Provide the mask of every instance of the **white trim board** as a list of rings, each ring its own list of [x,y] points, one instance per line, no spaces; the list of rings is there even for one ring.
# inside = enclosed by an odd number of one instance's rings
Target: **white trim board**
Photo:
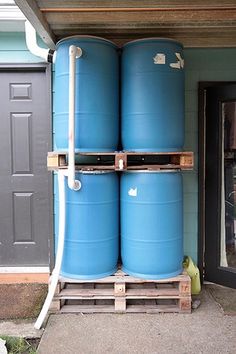
[[[0,274],[4,274],[17,273],[17,274],[22,273],[50,273],[49,267],[0,267]]]

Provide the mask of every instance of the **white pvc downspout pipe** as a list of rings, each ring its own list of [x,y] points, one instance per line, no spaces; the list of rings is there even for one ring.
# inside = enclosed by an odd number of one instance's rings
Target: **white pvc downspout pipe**
[[[65,199],[65,172],[62,170],[58,170],[58,179],[59,201],[59,228],[58,241],[55,266],[50,279],[50,282],[47,296],[43,306],[34,326],[36,329],[40,329],[45,319],[51,304],[57,286],[60,273],[63,256],[64,249],[65,229],[66,220]]]
[[[51,280],[47,296],[37,320],[34,326],[36,329],[40,329],[45,319],[54,296],[57,284],[59,279],[64,250],[65,230],[66,217],[65,184],[65,175],[68,175],[68,187],[76,191],[80,190],[81,186],[81,182],[79,180],[75,180],[75,78],[76,58],[79,58],[82,54],[82,50],[73,45],[69,49],[69,115],[68,130],[69,140],[68,162],[68,171],[58,170],[59,205],[59,227],[58,242],[55,267],[52,273]]]
[[[82,54],[82,49],[73,45],[69,46],[69,115],[68,138],[68,187],[73,190],[78,191],[81,187],[81,182],[75,179],[75,84],[76,62],[76,58],[80,58]]]
[[[27,47],[31,53],[43,59],[47,62],[52,62],[52,58],[53,56],[54,50],[42,48],[38,46],[37,41],[36,32],[34,28],[29,21],[26,21],[25,24],[25,31],[26,43]]]

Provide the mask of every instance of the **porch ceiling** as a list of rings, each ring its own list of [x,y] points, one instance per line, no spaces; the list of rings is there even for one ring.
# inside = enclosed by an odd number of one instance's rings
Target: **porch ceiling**
[[[132,39],[154,36],[169,37],[179,40],[187,47],[229,47],[236,46],[236,0],[195,0],[190,6],[188,0],[160,0],[156,1],[152,0],[92,0],[88,1],[84,0],[79,1],[51,0],[15,0],[15,2],[37,31],[47,45],[53,48],[58,40],[64,37],[77,34],[86,34],[100,36],[112,39],[118,44],[122,44]]]

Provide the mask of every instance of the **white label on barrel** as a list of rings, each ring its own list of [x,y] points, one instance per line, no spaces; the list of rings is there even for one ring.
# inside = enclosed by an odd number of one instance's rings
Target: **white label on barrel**
[[[165,54],[161,53],[157,53],[153,59],[154,60],[154,64],[165,64],[166,60],[165,62]]]
[[[180,53],[175,53],[175,54],[177,58],[177,62],[175,63],[170,63],[170,67],[177,69],[181,69],[182,68],[183,70],[184,66],[184,59],[182,58]]]
[[[138,196],[137,195],[137,187],[135,188],[130,188],[128,192],[128,195],[134,197]]]

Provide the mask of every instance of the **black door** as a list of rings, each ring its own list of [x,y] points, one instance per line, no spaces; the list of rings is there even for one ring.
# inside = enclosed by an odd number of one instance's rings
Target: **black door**
[[[50,100],[50,75],[45,65],[37,67],[11,68],[6,69],[0,67],[0,155],[0,266],[49,266],[49,240],[52,234],[52,188],[50,174],[47,170],[46,161],[47,153],[51,148],[51,123]]]
[[[206,90],[206,152],[205,175],[205,275],[205,279],[219,284],[231,287],[236,288],[236,85],[230,84],[225,86],[211,87]]]

